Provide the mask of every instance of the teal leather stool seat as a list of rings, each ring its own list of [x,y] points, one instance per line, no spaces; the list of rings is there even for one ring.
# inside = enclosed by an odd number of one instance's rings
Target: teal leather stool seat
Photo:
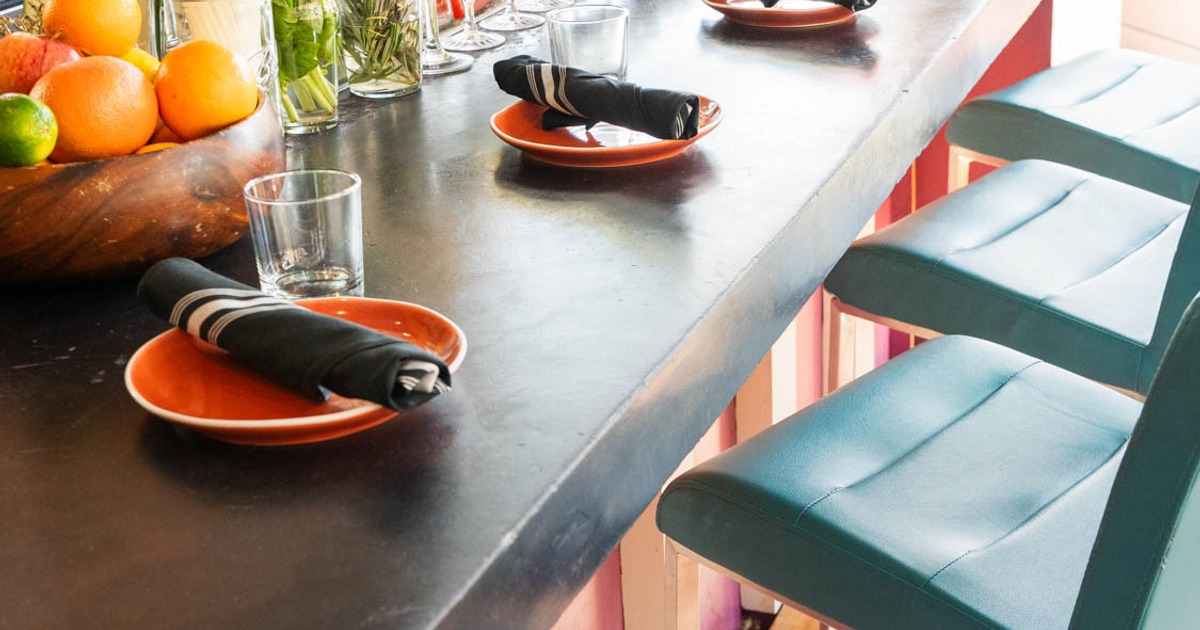
[[[922,344],[766,431],[681,475],[665,489],[657,511],[657,526],[682,550],[751,582],[836,627],[870,629],[1004,628],[1101,630],[1111,628],[1195,629],[1200,616],[1200,386],[1200,307],[1193,305],[1184,317],[1144,405],[1103,386],[1004,347],[972,338],[951,335]]]
[[[1079,167],[1184,202],[1190,201],[1200,179],[1200,67],[1136,51],[1117,49],[1092,53],[1034,75],[1007,88],[969,101],[950,118],[946,134],[950,144],[1006,160],[1039,158]]]
[[[1200,290],[1200,220],[1190,220],[1189,206],[1085,171],[1044,161],[1016,161],[851,246],[826,279],[825,289],[858,313],[945,334],[967,334],[1005,345],[1081,374],[1144,395],[1186,302]]]

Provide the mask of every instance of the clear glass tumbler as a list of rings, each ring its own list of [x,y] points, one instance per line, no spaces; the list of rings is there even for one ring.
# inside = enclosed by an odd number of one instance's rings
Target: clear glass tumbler
[[[629,11],[624,7],[609,5],[578,5],[549,11],[546,15],[552,63],[573,67],[624,81],[627,68]]]
[[[261,289],[268,294],[289,299],[308,297],[364,294],[361,195],[361,178],[354,173],[338,170],[298,170],[267,175],[250,181],[243,187]]]

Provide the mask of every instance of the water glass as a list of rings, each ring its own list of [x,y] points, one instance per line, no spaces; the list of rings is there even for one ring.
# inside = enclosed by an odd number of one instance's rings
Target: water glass
[[[551,52],[552,63],[573,67],[620,80],[625,80],[627,66],[629,13],[625,7],[607,5],[581,5],[552,10],[546,14]]]
[[[354,173],[337,170],[298,170],[267,175],[251,181],[243,188],[261,289],[268,294],[289,299],[321,296],[362,295],[364,290],[361,197],[361,178]]]

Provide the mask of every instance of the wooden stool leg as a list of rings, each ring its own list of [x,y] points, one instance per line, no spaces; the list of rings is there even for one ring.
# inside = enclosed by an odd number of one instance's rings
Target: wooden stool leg
[[[964,150],[954,145],[950,145],[949,150],[949,163],[948,192],[953,192],[964,187],[970,183],[970,167],[973,160],[971,156]]]
[[[663,549],[665,566],[666,610],[665,629],[670,630],[697,630],[699,626],[699,608],[698,604],[699,574],[697,561],[678,553],[671,538],[664,537],[665,542]]]
[[[825,291],[823,322],[824,333],[823,337],[825,366],[824,393],[827,394],[835,390],[853,378],[854,364],[853,358],[856,348],[856,339],[853,327],[843,327],[843,312],[840,299]]]

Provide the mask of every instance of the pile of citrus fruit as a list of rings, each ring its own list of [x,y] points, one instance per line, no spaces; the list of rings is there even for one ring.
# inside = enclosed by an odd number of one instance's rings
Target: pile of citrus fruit
[[[218,43],[197,39],[171,50],[161,61],[135,46],[143,23],[139,0],[44,0],[42,19],[44,35],[16,33],[0,38],[0,167],[31,166],[47,160],[56,163],[76,162],[154,151],[208,135],[248,117],[257,108],[258,92],[254,77],[241,59]]]

